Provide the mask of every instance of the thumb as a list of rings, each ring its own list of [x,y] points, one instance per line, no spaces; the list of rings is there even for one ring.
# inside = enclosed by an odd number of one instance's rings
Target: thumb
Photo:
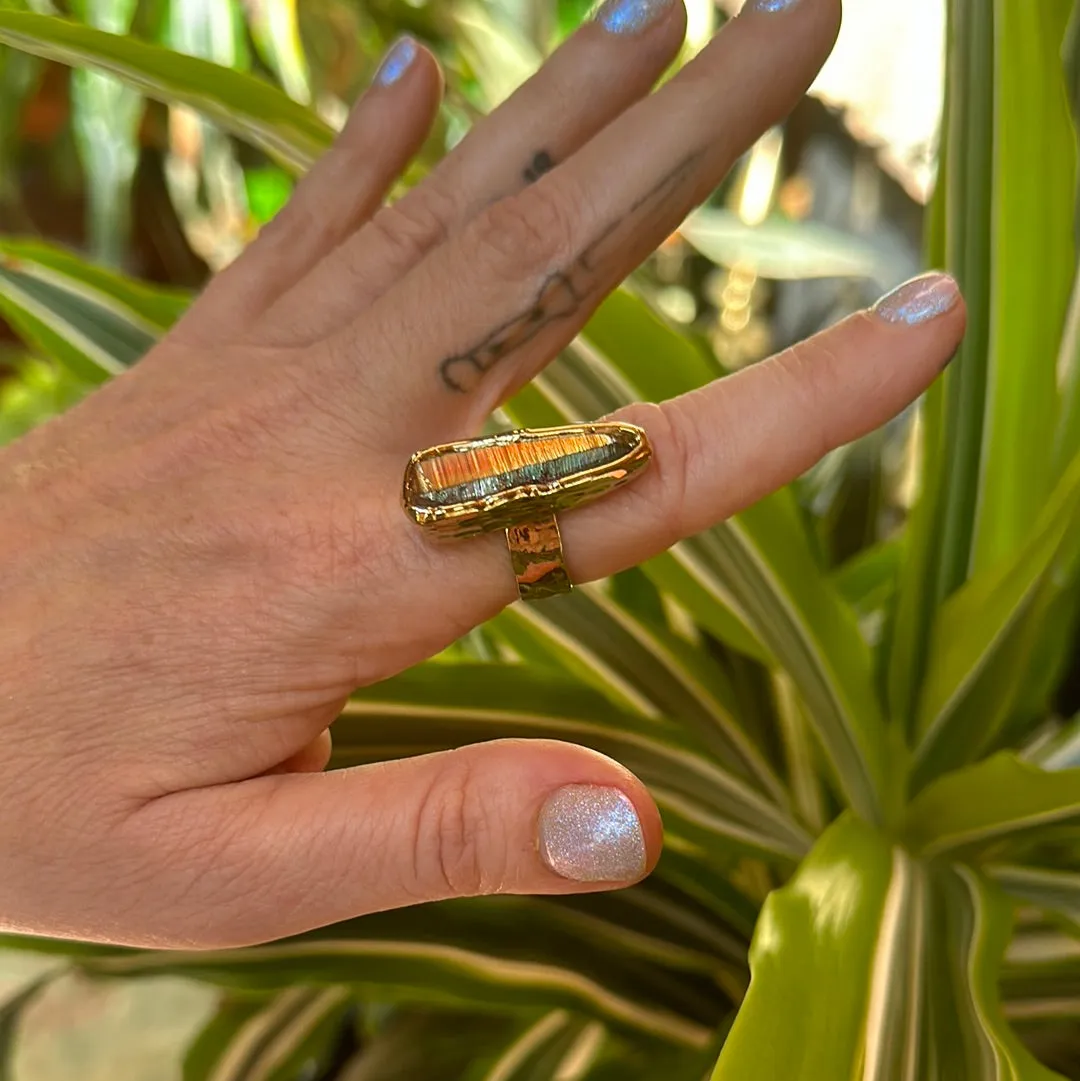
[[[153,849],[155,862],[164,868],[154,884],[154,926],[146,931],[159,946],[163,934],[176,945],[207,947],[239,946],[287,936],[363,914],[452,897],[497,893],[560,894],[623,887],[647,875],[660,855],[662,828],[658,811],[642,783],[616,762],[583,747],[546,740],[502,740],[413,758],[324,773],[269,775],[233,784],[172,794],[147,804],[123,827]]]

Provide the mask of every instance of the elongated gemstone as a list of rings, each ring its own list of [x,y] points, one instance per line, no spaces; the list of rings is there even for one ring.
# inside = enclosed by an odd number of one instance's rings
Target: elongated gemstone
[[[644,431],[634,426],[612,422],[559,428],[521,431],[434,448],[414,456],[406,472],[404,494],[405,507],[419,523],[444,528],[453,521],[455,532],[475,532],[496,528],[527,516],[526,504],[562,509],[593,498],[621,484],[647,461],[650,453]],[[508,510],[513,503],[523,504],[514,512]]]

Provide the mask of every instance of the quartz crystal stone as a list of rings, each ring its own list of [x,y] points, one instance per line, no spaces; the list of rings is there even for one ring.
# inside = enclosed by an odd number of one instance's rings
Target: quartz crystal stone
[[[615,422],[559,428],[522,431],[434,448],[413,457],[405,474],[404,507],[419,523],[458,535],[500,528],[517,521],[528,520],[529,510],[561,510],[595,497],[621,484],[648,461],[649,450],[644,431],[634,426]]]

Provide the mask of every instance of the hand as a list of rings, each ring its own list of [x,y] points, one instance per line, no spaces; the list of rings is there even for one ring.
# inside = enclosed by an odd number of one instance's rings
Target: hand
[[[0,923],[10,930],[155,946],[224,946],[267,940],[364,913],[426,900],[486,892],[557,893],[624,885],[650,870],[659,853],[661,822],[646,789],[616,763],[573,745],[503,741],[415,759],[328,773],[329,727],[350,692],[425,659],[516,597],[502,538],[433,544],[403,515],[398,498],[405,461],[418,448],[474,434],[492,409],[528,380],[578,331],[598,302],[712,190],[741,151],[796,103],[829,51],[839,22],[839,0],[754,0],[691,65],[656,94],[645,96],[680,44],[685,18],[678,0],[622,0],[570,40],[514,98],[476,128],[427,180],[394,206],[380,208],[384,194],[427,133],[441,88],[437,65],[425,50],[400,45],[333,149],[302,182],[288,207],[139,366],[2,454],[0,581],[4,614],[0,670]],[[648,429],[655,464],[632,486],[561,519],[571,573],[579,583],[617,572],[736,512],[907,406],[939,372],[961,337],[964,312],[951,279],[934,277],[763,365],[663,405],[633,406],[618,415]],[[622,833],[608,852],[583,854],[572,836],[583,815],[618,816]]]

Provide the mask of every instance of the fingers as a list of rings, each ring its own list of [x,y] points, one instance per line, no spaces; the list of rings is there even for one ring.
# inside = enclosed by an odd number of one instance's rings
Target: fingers
[[[266,226],[238,260],[218,276],[193,307],[181,327],[186,335],[219,340],[223,323],[238,333],[370,218],[428,134],[441,99],[442,81],[438,63],[427,50],[406,36],[391,47],[376,74],[371,88],[361,97],[336,142],[301,181],[286,207]]]
[[[634,405],[614,415],[644,427],[655,451],[650,467],[629,486],[588,506],[559,516],[560,527],[572,581],[583,582],[607,576],[653,557],[680,540],[727,519],[804,472],[829,451],[873,431],[916,399],[955,354],[965,326],[964,306],[952,278],[937,274],[904,286],[874,310],[860,314],[774,358],[661,405]],[[458,599],[459,609],[446,605],[454,620],[448,636],[484,619],[517,596],[504,539],[498,534],[470,541],[434,543],[402,516],[400,546],[413,548],[416,574],[404,577],[417,593],[398,591],[399,607],[430,613],[432,596]]]
[[[564,160],[629,105],[648,91],[679,49],[685,31],[685,12],[680,0],[614,0],[607,10],[576,33],[505,103],[477,126],[424,182],[391,207],[326,260],[281,301],[262,330],[262,340],[293,344],[311,340],[344,326],[428,252],[449,238],[492,201],[523,189],[558,162]]]
[[[568,893],[610,888],[640,879],[655,865],[661,843],[661,825],[655,806],[640,782],[613,761],[584,748],[547,741],[499,741],[416,758],[325,773],[263,777],[233,785],[177,793],[151,803],[127,824],[128,837],[154,847],[158,864],[173,868],[169,884],[156,884],[156,924],[176,945],[233,946],[273,939],[370,912],[449,897],[497,893]]]
[[[319,772],[325,769],[329,762],[332,754],[332,738],[331,733],[328,729],[323,731],[313,740],[304,747],[268,771],[267,774],[279,774]]]
[[[830,51],[838,27],[839,0],[800,0],[783,12],[752,10],[729,23],[713,43],[664,88],[625,112],[582,149],[521,194],[500,200],[475,219],[457,240],[433,252],[402,284],[345,332],[335,347],[342,368],[355,363],[366,342],[395,342],[406,320],[410,334],[410,363],[404,366],[390,347],[365,367],[365,382],[370,389],[380,375],[415,426],[408,436],[432,443],[475,429],[490,409],[523,383],[579,330],[601,299],[719,182],[737,156],[767,127],[782,118],[795,104]]]

